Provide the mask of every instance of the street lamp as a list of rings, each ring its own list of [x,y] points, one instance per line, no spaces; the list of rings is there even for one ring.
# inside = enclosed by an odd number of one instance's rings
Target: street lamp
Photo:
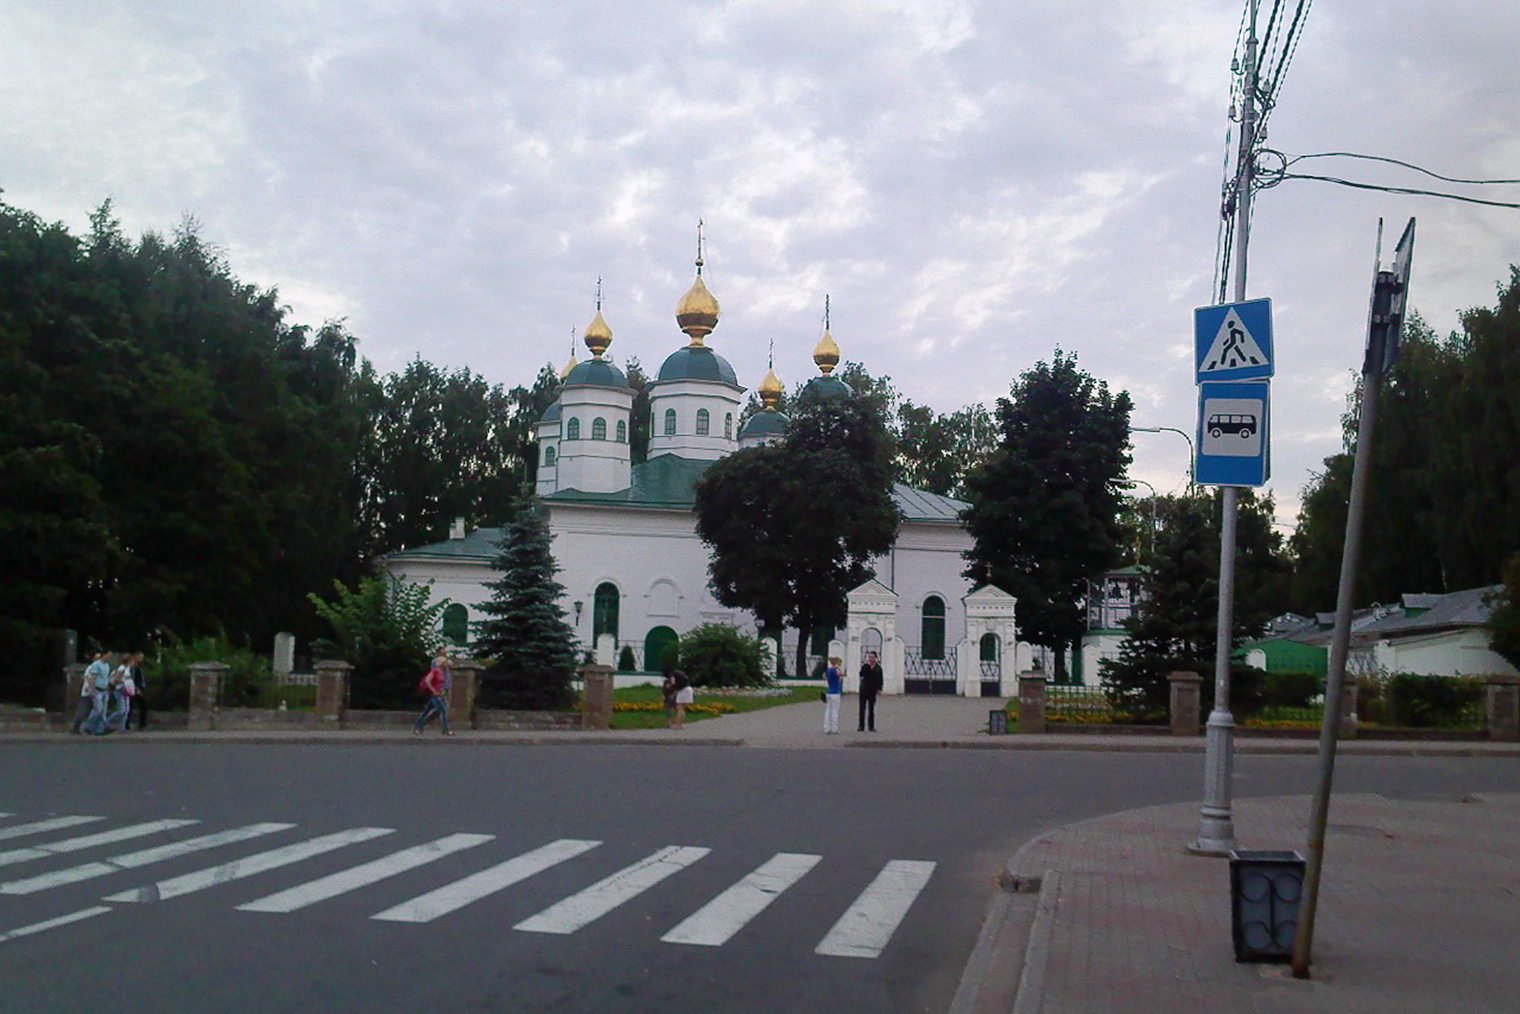
[[[1188,485],[1190,492],[1195,485],[1195,457],[1193,443],[1190,435],[1183,430],[1167,426],[1145,427],[1138,427],[1132,426],[1130,431],[1151,433],[1170,432],[1183,436],[1189,448],[1188,475]]]
[[[1156,532],[1157,528],[1157,491],[1152,485],[1144,480],[1130,477],[1126,480],[1132,484],[1144,485],[1150,492],[1151,523],[1150,530],[1150,555],[1153,564],[1154,561]]]

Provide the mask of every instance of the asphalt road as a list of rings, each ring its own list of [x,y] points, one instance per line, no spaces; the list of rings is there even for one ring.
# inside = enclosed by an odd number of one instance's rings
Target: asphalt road
[[[0,746],[0,880],[0,1011],[9,1012],[471,1012],[945,1012],[1005,859],[1042,830],[1109,812],[1199,797],[1203,760],[1197,755],[903,749],[792,751],[712,747],[393,745],[250,746],[72,741],[56,745]],[[1458,798],[1467,792],[1516,788],[1520,767],[1511,759],[1341,757],[1336,788],[1410,798]],[[1309,793],[1315,758],[1243,756],[1236,759],[1236,796]],[[163,847],[231,832],[251,836],[173,857]],[[84,815],[101,820],[27,832],[23,824]]]

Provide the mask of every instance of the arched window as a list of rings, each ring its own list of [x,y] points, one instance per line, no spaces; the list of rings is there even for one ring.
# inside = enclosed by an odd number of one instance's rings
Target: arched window
[[[605,441],[607,438],[607,430],[605,418],[597,417],[592,421],[591,435],[591,439]]]
[[[465,645],[468,640],[468,612],[464,605],[457,603],[452,603],[444,611],[442,615],[442,633],[444,638],[454,645]]]
[[[611,633],[616,640],[618,632],[620,594],[616,586],[609,582],[604,582],[595,589],[593,608],[593,639],[604,633]]]
[[[696,417],[695,431],[697,435],[708,435],[710,431],[710,418],[708,410],[706,408],[697,410]]]
[[[982,636],[979,643],[979,660],[983,662],[997,662],[999,658],[999,651],[1000,645],[998,635],[990,632]]]
[[[553,446],[549,446],[545,450],[544,464],[548,466],[553,467],[556,463],[556,450]]]
[[[566,440],[578,440],[580,437],[580,426],[578,418],[570,418],[566,424]]]
[[[924,602],[922,608],[921,635],[921,657],[926,660],[943,660],[945,656],[945,603],[940,597],[931,595]]]
[[[620,443],[627,443],[627,423],[623,420],[618,420],[616,424],[615,435],[615,442]]]
[[[724,435],[725,439],[732,439],[733,435],[733,414],[728,412],[725,416],[724,431]]]
[[[664,434],[668,436],[672,436],[676,434],[676,413],[674,409],[667,409],[664,416]]]

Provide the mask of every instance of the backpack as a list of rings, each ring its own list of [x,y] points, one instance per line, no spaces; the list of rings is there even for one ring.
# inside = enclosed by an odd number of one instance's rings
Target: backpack
[[[429,669],[419,681],[417,689],[422,695],[430,697],[434,695],[435,692],[432,685],[433,674],[441,672],[435,667]]]

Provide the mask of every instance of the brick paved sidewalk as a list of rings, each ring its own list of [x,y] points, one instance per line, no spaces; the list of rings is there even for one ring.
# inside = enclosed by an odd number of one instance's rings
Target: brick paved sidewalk
[[[1014,878],[1042,878],[1038,910],[1029,926],[1015,1014],[1179,1014],[1185,1012],[1440,1014],[1447,1012],[1520,1012],[1520,794],[1475,796],[1462,803],[1392,801],[1376,795],[1346,794],[1333,798],[1316,930],[1313,980],[1294,980],[1286,965],[1236,964],[1232,952],[1227,860],[1189,855],[1184,844],[1197,833],[1197,805],[1172,805],[1130,811],[1063,828],[1030,842],[1008,866]],[[1234,801],[1236,836],[1241,848],[1303,850],[1310,807],[1308,796]]]

